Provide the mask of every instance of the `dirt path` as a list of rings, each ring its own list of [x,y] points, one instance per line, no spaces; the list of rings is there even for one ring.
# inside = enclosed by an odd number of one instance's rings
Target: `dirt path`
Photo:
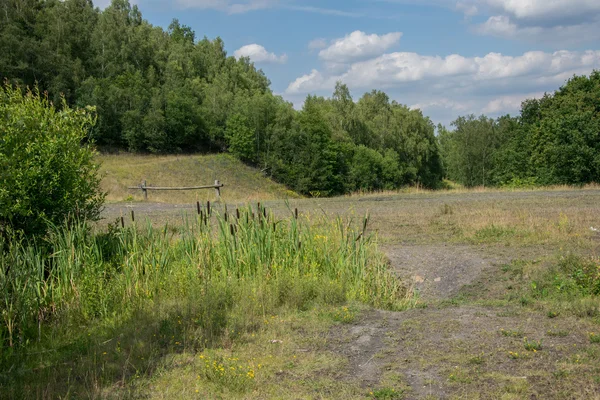
[[[544,399],[563,398],[600,399],[600,384],[591,378],[598,375],[598,371],[586,371],[589,375],[588,384],[582,384],[581,378],[570,380],[568,376],[579,368],[577,359],[589,353],[587,335],[590,324],[572,317],[551,319],[540,313],[523,307],[474,304],[452,305],[451,299],[467,286],[483,282],[491,275],[500,276],[502,264],[511,259],[506,255],[492,255],[480,248],[469,246],[450,246],[419,245],[390,247],[385,250],[393,266],[400,275],[413,282],[427,306],[403,312],[370,311],[363,314],[358,322],[333,331],[330,343],[331,350],[348,358],[349,367],[345,377],[350,381],[359,381],[365,388],[382,387],[395,387],[403,391],[402,399],[448,399],[452,398],[519,399],[525,398]],[[543,341],[543,350],[535,353],[524,350],[523,341],[525,337]],[[518,354],[514,359],[510,352]]]
[[[455,246],[445,245],[421,245],[399,246],[390,247],[384,250],[394,268],[404,280],[413,284],[413,288],[420,298],[427,300],[442,299],[448,299],[456,295],[463,286],[473,283],[483,272],[510,261],[506,256],[493,256],[483,250],[476,247],[463,245]]]

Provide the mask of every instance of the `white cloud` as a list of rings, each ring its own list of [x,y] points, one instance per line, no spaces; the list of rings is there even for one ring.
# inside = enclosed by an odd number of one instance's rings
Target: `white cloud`
[[[287,60],[287,55],[285,54],[278,56],[275,54],[267,51],[263,46],[256,44],[250,44],[242,47],[234,52],[235,57],[239,58],[242,57],[249,57],[253,62],[258,63],[279,63],[284,64]]]
[[[558,48],[570,45],[596,41],[600,39],[600,0],[459,0],[456,4],[456,8],[463,11],[467,17],[476,12],[488,16],[487,21],[474,26],[474,32],[481,34],[536,43],[543,42],[548,45]]]
[[[465,78],[475,82],[487,82],[500,79],[530,76],[534,78],[549,77],[566,72],[576,72],[583,68],[591,69],[600,67],[600,51],[577,52],[561,51],[553,53],[535,52],[526,52],[521,56],[507,56],[497,53],[490,53],[482,57],[465,57],[455,54],[444,57],[436,56],[426,56],[415,53],[401,52],[386,54],[371,60],[355,63],[343,74],[337,78],[350,83],[355,87],[390,86],[411,82],[427,80],[432,84],[435,79],[445,80],[454,78],[459,79],[453,83],[459,86]]]
[[[456,9],[462,12],[463,12],[466,17],[471,17],[478,14],[478,7],[474,4],[462,1],[458,1],[456,5]]]
[[[331,77],[327,78],[317,70],[313,69],[310,74],[307,74],[297,78],[295,81],[291,82],[286,90],[285,94],[309,93],[324,90],[328,90],[333,87],[336,77]]]
[[[436,108],[440,109],[446,109],[458,112],[466,112],[471,105],[463,101],[456,101],[446,98],[440,98],[438,99],[425,101],[421,103],[417,103],[410,106],[409,108],[413,109],[417,109],[424,110]]]
[[[519,39],[536,43],[543,42],[547,44],[564,45],[589,41],[594,41],[600,38],[600,28],[599,30],[600,19],[596,22],[588,22],[575,25],[569,25],[548,27],[536,26],[521,26],[512,21],[509,16],[503,15],[489,17],[484,23],[475,26],[475,32],[480,34],[512,39]]]
[[[362,60],[380,55],[394,45],[397,44],[402,36],[402,32],[394,32],[382,35],[373,34],[369,35],[364,32],[357,30],[346,36],[332,41],[331,45],[319,52],[319,57],[326,62],[334,64],[344,64],[358,60]]]
[[[563,20],[567,18],[587,18],[592,14],[600,14],[600,1],[596,0],[483,0],[490,6],[512,15],[517,19],[546,20]]]
[[[517,94],[502,96],[489,101],[485,107],[482,109],[482,113],[495,115],[509,113],[516,113],[520,110],[522,102],[527,99],[539,98],[543,97],[544,93],[542,92],[534,92],[536,93]]]
[[[425,110],[439,122],[447,123],[460,114],[485,113],[494,116],[518,111],[521,103],[525,98],[538,97],[544,92],[556,90],[574,75],[590,74],[594,69],[600,69],[600,51],[587,51],[581,52],[564,50],[555,52],[531,51],[518,56],[509,56],[497,53],[490,53],[480,57],[467,57],[456,54],[443,57],[404,52],[384,54],[371,60],[356,62],[346,67],[345,71],[338,73],[314,70],[290,83],[285,93],[285,97],[298,99],[300,95],[310,93],[330,95],[337,80],[341,81],[357,91],[376,89],[385,90],[393,99],[405,104],[413,104],[412,108]]]

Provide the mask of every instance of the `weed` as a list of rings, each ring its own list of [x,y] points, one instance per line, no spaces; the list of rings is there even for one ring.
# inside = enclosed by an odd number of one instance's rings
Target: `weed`
[[[516,235],[516,229],[497,225],[491,224],[487,226],[476,231],[474,236],[474,240],[479,243],[485,243],[501,241],[512,237]]]
[[[467,371],[459,368],[460,367],[455,367],[453,371],[448,375],[448,379],[450,382],[457,383],[467,384],[472,382],[472,378],[471,374]]]
[[[564,378],[568,377],[569,373],[569,371],[563,369],[559,369],[553,372],[554,379],[555,378],[556,379]]]
[[[527,355],[522,353],[515,352],[509,351],[508,353],[508,357],[512,359],[518,359],[527,358]]]
[[[557,224],[558,230],[563,233],[572,233],[573,231],[573,227],[569,220],[569,219],[566,214],[562,213],[560,213],[559,220]]]
[[[254,384],[257,370],[263,366],[259,364],[255,366],[253,362],[240,362],[237,358],[231,357],[226,358],[222,357],[212,358],[203,354],[198,356],[203,362],[202,374],[198,376],[199,379],[202,375],[208,381],[215,383],[220,386],[236,392],[245,392],[251,389]]]
[[[338,322],[347,323],[351,323],[355,321],[356,317],[356,310],[352,309],[347,306],[343,306],[343,307],[338,308],[332,313],[332,317],[334,321]]]
[[[484,363],[485,361],[485,353],[483,352],[481,352],[481,354],[476,355],[469,358],[469,363],[475,365],[480,365]]]
[[[565,337],[569,336],[569,332],[565,330],[549,330],[545,333],[549,336],[554,337]]]
[[[524,348],[528,351],[536,352],[542,349],[542,340],[530,340],[526,337],[525,337],[523,342]]]
[[[450,215],[454,214],[454,210],[452,206],[451,206],[446,203],[444,203],[441,207],[440,211],[441,215]]]
[[[524,335],[523,331],[519,329],[520,330],[510,330],[502,329],[499,331],[502,336],[511,337],[523,337]]]
[[[588,336],[591,343],[600,343],[600,334],[592,332],[590,332]]]
[[[368,394],[373,398],[379,400],[388,400],[400,399],[404,398],[403,391],[396,391],[395,389],[386,387],[387,388],[376,389]]]

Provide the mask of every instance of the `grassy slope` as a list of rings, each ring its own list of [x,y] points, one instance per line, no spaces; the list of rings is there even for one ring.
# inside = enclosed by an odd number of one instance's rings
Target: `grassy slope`
[[[117,155],[100,155],[98,160],[102,163],[101,172],[103,174],[102,189],[108,192],[108,202],[142,200],[141,190],[127,190],[128,186],[136,186],[146,179],[148,186],[187,186],[210,185],[217,179],[226,185],[221,192],[224,201],[257,201],[270,199],[295,198],[300,196],[264,176],[261,172],[242,163],[233,157],[225,154],[211,155],[193,155],[163,156],[121,154]],[[149,191],[149,201],[171,203],[186,203],[198,200],[214,200],[215,194],[213,190],[179,191]]]

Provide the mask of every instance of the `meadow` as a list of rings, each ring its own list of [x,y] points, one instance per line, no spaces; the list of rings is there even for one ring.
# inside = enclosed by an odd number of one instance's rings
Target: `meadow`
[[[2,348],[2,394],[23,399],[34,393],[42,398],[105,396],[115,382],[135,382],[136,378],[147,375],[172,354],[209,351],[226,348],[246,342],[273,320],[313,309],[330,310],[333,319],[348,302],[358,302],[388,309],[402,309],[408,306],[407,292],[389,269],[383,257],[375,251],[367,232],[367,217],[359,221],[310,221],[293,213],[286,219],[275,218],[267,209],[259,206],[220,212],[206,209],[200,216],[186,218],[184,224],[156,229],[148,222],[120,228],[118,222],[104,230],[91,231],[85,222],[77,222],[70,228],[57,227],[49,237],[37,245],[9,239],[1,243],[6,250],[1,258],[3,303]],[[246,391],[253,388],[258,367],[248,363],[243,367],[215,356],[210,369],[204,370],[203,379],[219,390]],[[124,394],[118,390],[114,395],[121,398]]]
[[[560,187],[537,190],[454,190],[439,192],[412,190],[318,199],[265,200],[249,206],[229,195],[225,186],[222,202],[211,202],[210,218],[204,201],[200,216],[194,203],[173,204],[124,201],[108,203],[103,220],[88,231],[83,222],[68,230],[59,228],[38,247],[9,240],[3,259],[3,338],[0,392],[6,398],[345,398],[369,399],[420,398],[599,398],[600,272],[598,258],[598,224],[600,191],[592,186],[581,189]]]

